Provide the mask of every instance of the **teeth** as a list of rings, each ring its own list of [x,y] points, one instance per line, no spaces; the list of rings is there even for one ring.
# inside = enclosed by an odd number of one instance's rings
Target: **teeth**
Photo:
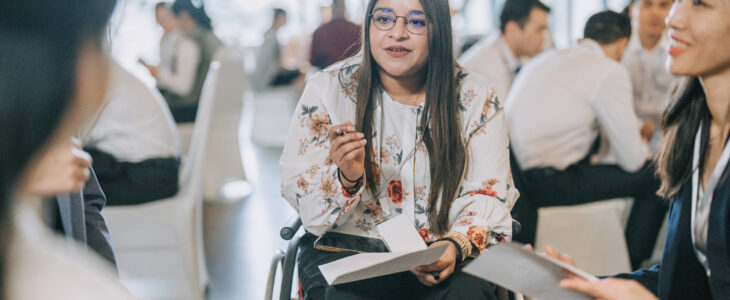
[[[678,48],[687,48],[688,45],[684,43],[675,40],[671,40],[670,45],[671,47]]]
[[[399,52],[404,52],[409,50],[406,49],[387,49],[390,51]]]

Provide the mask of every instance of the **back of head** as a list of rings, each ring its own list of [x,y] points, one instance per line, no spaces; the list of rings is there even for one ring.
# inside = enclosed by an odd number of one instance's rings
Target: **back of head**
[[[532,9],[537,8],[550,13],[550,8],[539,0],[508,0],[504,3],[500,18],[500,30],[504,34],[506,26],[510,21],[514,21],[522,28],[529,19]]]
[[[41,149],[58,125],[74,94],[77,64],[81,47],[90,42],[101,48],[107,22],[114,5],[114,0],[84,0],[68,1],[46,0],[3,0],[0,12],[0,115],[0,193],[0,299],[5,298],[6,288],[4,284],[6,248],[9,240],[10,211],[12,204],[12,188],[30,160]]]
[[[589,18],[585,26],[584,33],[584,38],[593,40],[602,45],[606,45],[611,44],[623,38],[629,38],[632,32],[630,19],[627,16],[610,10],[606,10],[595,14]]]
[[[178,17],[181,13],[185,13],[193,19],[198,26],[207,30],[212,30],[212,22],[209,16],[208,16],[202,3],[198,7],[190,1],[192,0],[177,0],[172,4],[171,8],[174,14]]]

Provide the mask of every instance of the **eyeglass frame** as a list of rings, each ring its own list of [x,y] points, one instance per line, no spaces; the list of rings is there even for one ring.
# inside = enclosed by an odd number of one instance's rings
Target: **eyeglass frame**
[[[415,14],[412,11],[409,15],[403,16],[398,16],[393,12],[389,10],[389,11],[395,18],[395,22],[391,22],[391,27],[387,29],[383,29],[374,24],[373,25],[379,30],[384,31],[388,31],[393,29],[397,25],[399,17],[404,19],[404,25],[407,31],[413,34],[420,35],[425,34],[428,30],[427,25],[431,23],[426,17],[425,22],[424,31],[419,33],[414,32],[409,29],[408,22],[408,18],[411,14]],[[371,20],[371,22],[375,23],[374,16],[374,12],[367,15]],[[384,9],[378,7],[377,11],[383,11]],[[425,14],[418,12],[418,14],[425,16]]]

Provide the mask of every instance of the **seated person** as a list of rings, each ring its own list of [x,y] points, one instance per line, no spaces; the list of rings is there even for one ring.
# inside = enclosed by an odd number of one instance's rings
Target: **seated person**
[[[258,90],[263,90],[272,87],[292,84],[303,75],[299,70],[291,70],[284,68],[282,60],[282,49],[277,36],[278,32],[287,22],[287,16],[286,11],[279,9],[274,9],[272,27],[265,33],[263,43],[257,51],[256,60],[256,67],[252,81],[254,87]]]
[[[178,134],[168,107],[158,92],[147,86],[132,74],[113,60],[111,67],[110,87],[103,105],[85,133],[81,138],[85,149],[93,158],[93,166],[102,188],[107,198],[107,205],[127,205],[143,203],[172,196],[177,193],[180,161],[180,143]]]
[[[182,32],[184,36],[180,38],[172,70],[150,66],[146,66],[150,72],[157,80],[157,85],[168,104],[176,123],[194,122],[196,116],[199,98],[211,63],[215,54],[222,46],[221,42],[212,31],[211,19],[207,16],[203,6],[197,7],[191,3],[191,0],[176,0],[171,8],[176,17],[177,29]]]
[[[517,203],[514,210],[515,218],[522,223],[521,242],[533,243],[537,222],[537,207],[573,205],[614,198],[631,197],[635,199],[626,230],[626,238],[632,265],[637,268],[643,260],[650,257],[666,211],[666,204],[655,194],[660,181],[654,176],[654,167],[647,160],[649,156],[648,146],[640,134],[640,123],[633,109],[630,77],[625,68],[619,63],[631,32],[630,22],[627,17],[608,11],[592,15],[585,27],[585,37],[578,45],[571,48],[548,52],[537,57],[523,69],[508,97],[506,110],[511,142],[517,162],[523,171],[523,194],[527,195]],[[609,154],[593,157],[592,147],[600,136],[605,136],[599,145]]]
[[[82,151],[79,143],[75,141],[71,143],[61,143],[45,152],[43,156],[34,162],[28,172],[28,177],[26,185],[23,189],[25,194],[36,197],[47,198],[44,204],[45,219],[51,227],[64,234],[66,238],[78,241],[82,245],[87,246],[112,264],[116,264],[116,259],[106,224],[101,212],[106,202],[105,196],[91,167],[91,157],[86,153]]]
[[[297,107],[280,162],[282,171],[282,194],[298,212],[306,232],[300,243],[299,274],[305,299],[495,299],[495,285],[459,271],[463,265],[490,245],[510,240],[512,225],[510,209],[517,197],[509,170],[508,135],[503,111],[494,91],[483,77],[469,73],[454,64],[448,2],[384,0],[371,0],[364,21],[365,34],[362,54],[323,70],[310,79]],[[449,248],[437,262],[405,272],[329,287],[317,266],[355,253],[351,252],[330,252],[313,248],[315,237],[331,231],[378,238],[375,225],[390,213],[401,213],[413,220],[413,226],[431,247],[445,245]]]
[[[361,35],[359,26],[347,20],[346,16],[347,12],[346,4],[344,0],[333,0],[331,9],[332,13],[332,20],[316,29],[312,35],[312,40],[310,54],[310,61],[311,65],[319,69],[323,69],[334,63],[343,59],[351,57],[359,51]]]
[[[669,70],[673,75],[690,77],[690,81],[664,115],[663,124],[666,135],[657,160],[658,169],[662,182],[660,194],[670,199],[672,206],[668,221],[667,238],[661,264],[634,272],[595,282],[589,282],[576,278],[561,282],[561,286],[601,299],[612,300],[637,299],[644,300],[663,299],[730,299],[730,204],[730,184],[727,160],[719,159],[730,151],[727,143],[730,126],[728,119],[728,106],[730,79],[730,41],[726,38],[730,33],[730,5],[726,2],[713,2],[713,6],[691,1],[676,1],[667,21],[672,39],[669,50]],[[552,255],[569,262],[563,255],[552,253]]]
[[[487,78],[496,87],[498,97],[504,101],[509,92],[515,77],[525,63],[540,53],[548,32],[548,25],[547,20],[550,8],[538,0],[506,0],[500,15],[500,36],[495,39],[486,37],[472,47],[459,58],[460,64]]]

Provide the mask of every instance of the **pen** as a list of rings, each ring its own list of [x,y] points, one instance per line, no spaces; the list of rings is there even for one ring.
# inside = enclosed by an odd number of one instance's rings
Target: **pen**
[[[440,281],[440,273],[439,271],[435,271],[430,273],[432,275],[436,281]]]

